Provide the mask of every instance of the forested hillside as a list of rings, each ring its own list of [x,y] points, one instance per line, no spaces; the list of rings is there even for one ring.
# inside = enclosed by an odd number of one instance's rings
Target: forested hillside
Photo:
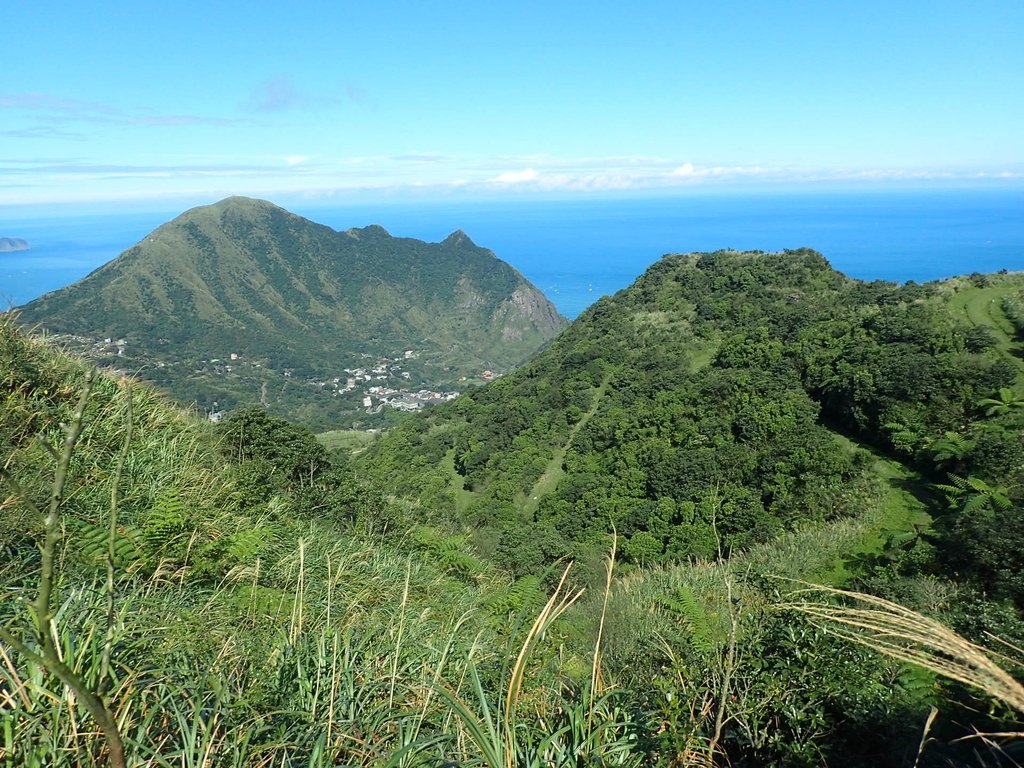
[[[833,271],[819,253],[795,251],[779,254],[725,252],[664,257],[626,291],[598,302],[546,351],[514,375],[390,432],[364,459],[366,468],[444,517],[472,527],[485,550],[514,572],[529,572],[558,557],[602,550],[613,527],[620,533],[624,562],[642,565],[710,557],[774,538],[782,531],[856,515],[885,498],[871,450],[895,458],[926,481],[943,484],[975,481],[1007,487],[1018,500],[1024,457],[1016,384],[1021,366],[1018,344],[990,314],[978,321],[968,310],[981,300],[1002,318],[997,296],[1012,301],[1021,283],[1020,276],[988,276],[923,286],[858,282]]]
[[[426,414],[417,414],[354,453],[329,452],[308,431],[255,407],[214,426],[175,409],[142,383],[102,374],[23,335],[10,320],[0,323],[0,430],[4,491],[0,511],[0,760],[16,766],[114,766],[119,743],[129,765],[156,766],[787,766],[1014,765],[1018,741],[962,737],[1020,730],[1024,699],[1013,658],[1024,645],[1024,486],[1024,393],[1018,308],[1024,283],[1020,275],[978,275],[924,286],[850,281],[811,250],[778,254],[724,252],[665,257],[628,289],[597,303],[540,355],[515,373]],[[996,647],[988,655],[962,638]]]

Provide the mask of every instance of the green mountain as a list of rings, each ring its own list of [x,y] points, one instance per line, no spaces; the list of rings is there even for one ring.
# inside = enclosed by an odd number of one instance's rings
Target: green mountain
[[[408,386],[449,384],[487,370],[501,373],[524,361],[566,326],[551,303],[516,271],[457,231],[438,244],[391,236],[378,225],[340,232],[307,220],[264,201],[236,197],[187,211],[78,283],[42,297],[19,309],[22,321],[61,334],[83,338],[109,363],[136,370],[184,400],[225,407],[260,398],[282,411],[292,404],[319,412],[342,411],[333,379],[347,380],[345,369],[374,368],[379,359],[402,360]]]
[[[364,455],[365,470],[457,525],[472,526],[481,550],[520,576],[566,555],[586,560],[607,548],[610,531],[617,530],[624,561],[638,565],[676,562],[737,552],[803,526],[850,518],[890,504],[890,527],[915,530],[920,503],[895,485],[893,472],[947,485],[967,476],[1009,488],[1014,500],[1024,498],[1024,444],[1021,409],[980,404],[1016,392],[1022,367],[1020,331],[1008,319],[1024,284],[1022,275],[994,275],[922,285],[859,282],[834,271],[820,254],[802,249],[778,254],[727,252],[667,256],[652,267],[631,287],[594,305],[547,349],[511,376],[395,428]],[[881,465],[870,449],[900,460]]]

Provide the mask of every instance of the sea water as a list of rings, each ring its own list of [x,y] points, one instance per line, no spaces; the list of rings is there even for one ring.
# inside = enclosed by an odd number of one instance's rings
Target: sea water
[[[516,268],[546,293],[564,315],[574,318],[599,297],[624,288],[663,254],[728,248],[772,251],[809,246],[823,253],[835,268],[855,278],[922,282],[964,273],[1024,269],[1024,189],[1013,189],[679,196],[644,199],[588,199],[525,202],[448,202],[285,206],[310,219],[340,229],[380,224],[394,235],[438,241],[458,228]],[[18,221],[0,212],[0,236],[28,239],[33,250],[0,254],[0,301],[17,305],[85,276],[181,211]]]
[[[148,233],[177,214],[173,213],[127,214],[114,214],[44,218],[12,217],[0,210],[0,237],[17,237],[28,241],[31,250],[0,253],[0,311],[23,304],[46,293],[68,285],[84,277],[142,239]],[[7,232],[20,233],[11,236]]]

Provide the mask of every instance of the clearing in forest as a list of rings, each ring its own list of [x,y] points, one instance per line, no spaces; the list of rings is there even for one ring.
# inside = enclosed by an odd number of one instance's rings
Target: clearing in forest
[[[1017,368],[1024,372],[1024,347],[1017,341],[1014,327],[1003,311],[1003,300],[1020,289],[1021,280],[1002,280],[995,284],[986,286],[962,285],[952,297],[949,305],[954,314],[961,314],[970,324],[988,326],[993,332],[997,342],[997,346]]]
[[[564,461],[566,454],[576,435],[587,424],[597,411],[608,387],[611,374],[607,374],[594,394],[591,407],[570,430],[567,438],[548,463],[543,473],[526,497],[522,508],[527,518],[532,518],[539,505],[541,498],[555,489],[565,474]]]

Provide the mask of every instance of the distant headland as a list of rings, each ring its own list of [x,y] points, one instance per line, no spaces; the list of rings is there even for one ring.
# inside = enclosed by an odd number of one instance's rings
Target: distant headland
[[[16,238],[0,237],[0,252],[8,252],[28,250],[30,249],[30,245],[24,239]]]

